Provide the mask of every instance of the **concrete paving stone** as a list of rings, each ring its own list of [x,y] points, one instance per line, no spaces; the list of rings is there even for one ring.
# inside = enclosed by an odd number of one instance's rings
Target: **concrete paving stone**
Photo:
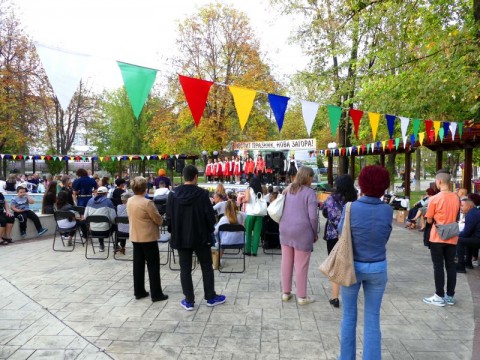
[[[148,355],[154,356],[158,356],[162,359],[177,359],[181,352],[182,348],[179,346],[174,346],[162,345],[157,341],[156,343],[149,352]]]
[[[178,346],[182,347],[187,346],[193,347],[198,345],[203,334],[195,334],[173,333],[162,333],[160,337],[156,343],[163,346]]]
[[[179,323],[179,321],[172,321],[156,319],[150,325],[147,330],[152,331],[157,330],[163,332],[174,332]]]
[[[242,312],[238,313],[211,312],[212,313],[208,322],[210,324],[214,324],[235,325],[246,325],[247,314]]]
[[[214,353],[214,349],[206,348],[184,347],[179,357],[179,359],[210,359],[213,357]]]
[[[14,338],[22,331],[20,330],[0,330],[0,345],[3,345],[8,343]]]
[[[309,331],[301,330],[279,330],[279,342],[291,340],[292,341],[298,341],[302,340],[307,341],[318,341],[320,337],[319,334],[318,330],[313,331],[307,330]]]
[[[43,349],[47,350],[54,349],[67,349],[70,343],[74,340],[75,336],[55,336],[57,335],[45,336],[35,335],[26,343],[20,348],[25,349]]]
[[[118,341],[113,341],[106,349],[107,353],[131,354],[144,354],[149,353],[155,344],[155,342],[151,341],[128,341],[120,340]]]
[[[461,352],[470,351],[461,341],[457,340],[447,340],[443,339],[435,340],[415,340],[402,340],[402,343],[405,347],[409,353],[419,352],[423,352],[427,349],[435,349],[435,351],[442,351],[447,352],[451,351],[454,352]]]
[[[264,319],[263,323],[262,324],[262,331],[265,330],[300,330],[301,328],[300,321],[293,319]]]
[[[142,336],[140,339],[141,342],[156,342],[160,336],[162,332],[160,331],[146,331]]]
[[[211,334],[204,333],[202,336],[202,337],[198,346],[204,348],[202,347],[209,348],[216,348],[218,342],[222,340],[218,337],[210,335]]]
[[[10,360],[25,360],[29,358],[32,355],[35,350],[20,350],[22,349],[18,350],[10,356],[7,358]]]
[[[471,358],[467,357],[461,357],[459,358],[455,352],[415,352],[412,354],[414,360],[429,360],[433,359],[438,360],[456,360],[461,359],[466,360]]]
[[[242,338],[246,339],[259,338],[261,337],[261,325],[257,325],[259,326],[234,326],[232,327],[231,336],[233,338]]]
[[[326,355],[322,343],[318,338],[314,341],[293,341],[287,340],[283,341],[279,341],[280,354],[281,358],[302,359],[326,359]]]
[[[226,352],[230,352],[234,354],[245,354],[260,353],[261,350],[260,345],[260,338],[246,340],[242,338],[226,338],[219,340],[216,347],[216,351]]]
[[[279,354],[265,354],[261,353],[263,354],[257,354],[256,359],[259,360],[279,360],[281,359]]]
[[[129,328],[109,328],[99,336],[99,339],[102,340],[135,341],[139,341],[141,337],[142,337],[146,330],[142,328],[137,329]]]
[[[19,347],[20,346],[14,346],[0,345],[0,359],[5,359],[10,357]]]
[[[411,355],[403,344],[401,340],[389,338],[383,338],[382,341],[382,347],[385,347],[391,355],[395,358],[402,358],[406,360],[409,359],[413,359],[412,355]]]
[[[60,360],[64,359],[65,360],[76,359],[78,355],[79,355],[81,351],[75,350],[37,350],[28,358],[31,359],[45,359]]]
[[[10,319],[4,320],[0,319],[0,330],[23,330],[27,328],[32,325],[35,321],[36,320],[16,320]]]
[[[232,332],[233,326],[231,325],[213,324],[209,324],[207,323],[204,330],[204,336],[209,337],[207,336],[220,337],[230,337]]]
[[[201,322],[195,321],[197,322],[180,322],[175,330],[175,333],[194,334],[201,334],[204,332],[207,322]]]
[[[229,352],[222,352],[216,351],[213,356],[212,360],[232,360],[233,356],[233,354]]]

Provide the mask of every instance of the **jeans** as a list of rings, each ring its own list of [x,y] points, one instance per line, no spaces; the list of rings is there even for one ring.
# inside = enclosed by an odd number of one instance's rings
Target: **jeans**
[[[367,360],[376,359],[381,359],[381,342],[380,319],[380,309],[383,295],[387,281],[387,272],[366,273],[360,272],[356,268],[357,283],[347,287],[341,287],[341,291],[343,304],[343,311],[341,325],[341,344],[339,360],[356,360],[356,336],[357,314],[357,302],[360,286],[363,285],[364,297],[364,328],[363,351],[363,359]],[[363,263],[368,266],[373,264]]]
[[[455,293],[456,281],[456,265],[454,261],[456,250],[456,245],[441,243],[435,243],[431,242],[430,245],[431,258],[433,263],[435,287],[436,289],[435,293],[442,298],[445,296],[445,292],[444,288],[445,284],[445,276],[444,265],[447,275],[447,295],[453,297]]]
[[[263,216],[247,215],[245,222],[246,235],[245,252],[257,255],[263,224]],[[253,233],[253,242],[252,239],[252,231]]]
[[[201,246],[191,249],[178,249],[180,269],[180,276],[183,293],[184,293],[186,302],[194,304],[195,298],[192,276],[192,257],[194,251],[200,264],[202,272],[204,292],[204,296],[205,300],[213,299],[216,295],[214,288],[214,274],[211,249],[210,246]]]
[[[132,242],[133,246],[133,269],[134,291],[134,296],[141,296],[146,293],[144,281],[145,281],[145,263],[146,261],[149,276],[150,294],[152,299],[158,298],[162,297],[163,293],[161,286],[160,273],[160,260],[157,240],[153,242]]]
[[[465,265],[472,265],[472,256],[477,253],[480,246],[480,238],[460,237],[457,244],[457,255],[458,257],[457,268],[465,270]],[[466,260],[464,259],[466,254]]]

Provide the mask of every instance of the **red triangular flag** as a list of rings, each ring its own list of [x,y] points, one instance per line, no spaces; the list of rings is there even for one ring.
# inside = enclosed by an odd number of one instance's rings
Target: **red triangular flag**
[[[391,152],[392,151],[393,145],[393,139],[389,139],[388,142],[388,148]]]
[[[430,130],[431,130],[433,125],[433,121],[431,120],[425,120],[425,132],[428,134],[430,134]]]
[[[349,111],[349,114],[352,119],[354,125],[354,129],[357,140],[358,138],[358,131],[361,119],[364,113],[363,111],[351,108]]]
[[[430,129],[428,132],[429,141],[432,143],[434,143],[435,139],[435,133],[434,129]]]
[[[361,152],[364,153],[365,153],[366,147],[363,143],[361,146]]]
[[[192,114],[196,127],[198,127],[201,118],[203,114],[205,108],[208,95],[210,89],[213,84],[213,82],[205,80],[187,77],[185,76],[179,75],[179,80],[185,95],[187,102]]]

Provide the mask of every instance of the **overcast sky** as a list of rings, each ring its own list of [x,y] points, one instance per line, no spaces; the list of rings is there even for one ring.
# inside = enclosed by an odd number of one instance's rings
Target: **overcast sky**
[[[34,40],[43,44],[94,56],[92,66],[87,75],[95,78],[95,87],[122,86],[121,74],[115,62],[117,60],[161,70],[160,76],[172,72],[167,69],[166,59],[172,55],[172,50],[175,46],[177,24],[188,16],[195,13],[200,6],[213,2],[205,0],[75,0],[15,0],[20,10],[19,16],[26,31]],[[261,41],[261,49],[279,80],[285,80],[290,75],[304,68],[307,61],[301,52],[299,46],[288,45],[288,38],[297,21],[290,17],[281,16],[270,8],[267,0],[239,0],[234,3],[230,1],[218,1],[225,4],[229,4],[246,13],[250,18],[252,28]]]

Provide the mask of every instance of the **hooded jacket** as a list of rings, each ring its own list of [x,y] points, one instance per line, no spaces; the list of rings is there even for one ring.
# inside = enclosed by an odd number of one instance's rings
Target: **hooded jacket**
[[[107,231],[111,229],[111,225],[115,223],[116,213],[115,207],[110,199],[103,195],[98,195],[89,200],[86,207],[84,216],[86,220],[90,215],[100,215],[108,217],[111,223],[108,225],[104,223],[91,223],[91,230],[96,231]]]
[[[190,183],[176,188],[174,192],[170,192],[168,196],[166,217],[168,224],[168,229],[171,235],[170,245],[175,249],[190,249],[203,246],[212,246],[215,218],[213,207],[210,201],[208,191]]]

